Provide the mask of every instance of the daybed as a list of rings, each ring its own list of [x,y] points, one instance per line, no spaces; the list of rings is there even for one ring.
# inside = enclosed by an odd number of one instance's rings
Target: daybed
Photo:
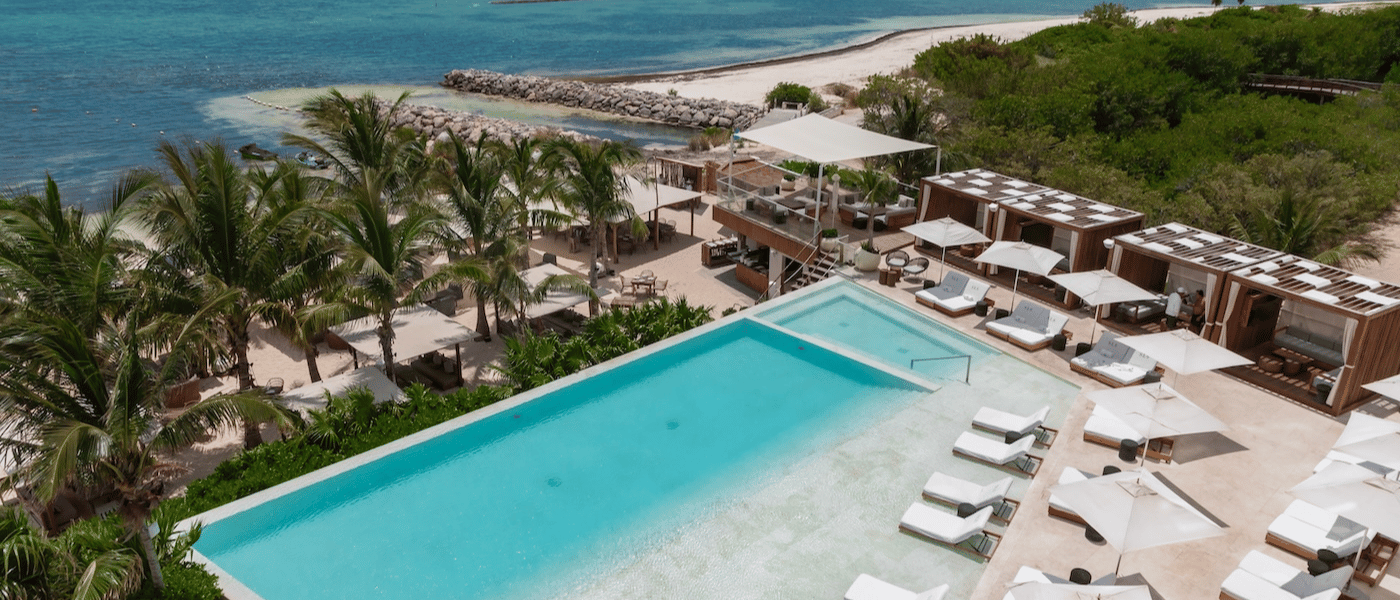
[[[1174,441],[1170,438],[1159,438],[1148,440],[1138,432],[1111,412],[1096,406],[1085,424],[1083,437],[1084,441],[1118,449],[1123,439],[1134,440],[1138,445],[1138,455],[1146,454],[1146,457],[1163,462],[1171,462],[1174,449]]]
[[[923,487],[923,497],[931,501],[953,507],[963,504],[970,504],[976,509],[993,506],[992,518],[1001,522],[1009,522],[1019,508],[1020,502],[1005,497],[1013,482],[1012,478],[1008,477],[986,485],[981,485],[935,471]],[[1003,506],[1009,510],[1002,511]]]
[[[958,550],[968,552],[989,560],[999,544],[1001,536],[985,530],[993,510],[990,506],[986,507],[967,517],[961,517],[942,511],[921,503],[915,503],[908,508],[900,520],[900,530],[924,537],[936,543]],[[974,536],[980,536],[980,541],[972,542]]]
[[[949,589],[949,584],[943,584],[921,593],[916,593],[866,574],[862,572],[845,593],[844,600],[941,600],[946,594]]]
[[[1073,371],[1086,375],[1114,387],[1122,387],[1142,382],[1148,373],[1158,370],[1157,361],[1117,341],[1117,335],[1106,331],[1090,352],[1071,359],[1070,366]]]
[[[1049,498],[1048,511],[1049,515],[1083,525],[1087,525],[1085,521],[1072,509],[1063,503],[1061,499],[1052,493]],[[1080,482],[1096,476],[1092,474],[1072,467],[1065,467],[1057,483],[1061,485]]]
[[[942,282],[937,287],[920,290],[915,293],[916,301],[951,316],[962,316],[972,312],[978,302],[982,301],[992,286],[979,280],[972,280],[965,274],[954,271],[945,275]]]
[[[1314,576],[1262,553],[1252,550],[1246,556],[1235,571],[1222,583],[1220,598],[1224,600],[1319,600],[1339,598],[1353,573],[1352,566],[1345,566]]]
[[[1308,559],[1315,559],[1320,548],[1330,550],[1340,557],[1346,557],[1356,553],[1368,543],[1367,527],[1301,500],[1294,500],[1283,513],[1269,525],[1265,542]]]
[[[1282,328],[1276,331],[1273,338],[1274,343],[1280,347],[1290,350],[1331,366],[1338,366],[1344,363],[1341,340],[1334,339],[1330,337],[1312,333],[1296,326]]]
[[[987,331],[992,335],[1010,342],[1029,351],[1039,350],[1050,345],[1055,335],[1062,333],[1068,321],[1068,316],[1054,311],[1028,300],[1022,300],[1008,316],[986,324]]]
[[[1041,458],[1030,454],[1029,451],[1035,442],[1035,438],[1031,436],[1024,437],[1010,444],[982,437],[970,432],[963,432],[954,443],[953,454],[1014,473],[1034,477],[1043,462]]]

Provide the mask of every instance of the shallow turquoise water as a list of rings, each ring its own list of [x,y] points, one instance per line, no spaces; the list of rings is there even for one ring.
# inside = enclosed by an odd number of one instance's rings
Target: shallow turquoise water
[[[266,90],[357,84],[435,85],[450,69],[473,68],[544,75],[634,73],[687,69],[804,53],[860,41],[893,30],[1081,13],[1097,0],[991,0],[975,3],[940,0],[860,0],[836,3],[813,0],[711,0],[707,2],[658,2],[650,0],[598,0],[502,5],[476,0],[365,0],[241,1],[189,0],[73,1],[0,0],[0,189],[34,184],[50,171],[71,201],[95,205],[122,170],[154,164],[154,147],[160,138],[222,138],[235,146],[252,141],[275,149],[277,140],[263,125],[228,118],[215,107],[221,101]],[[1130,0],[1129,7],[1141,8],[1165,3]]]
[[[265,598],[535,598],[559,592],[549,586],[577,586],[666,541],[686,524],[742,500],[742,491],[770,480],[795,461],[903,408],[929,390],[757,323],[740,320],[672,347],[614,368],[496,415],[209,525],[195,548]]]

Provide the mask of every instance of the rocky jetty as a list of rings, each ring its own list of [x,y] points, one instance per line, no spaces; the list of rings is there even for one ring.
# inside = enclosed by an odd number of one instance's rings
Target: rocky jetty
[[[740,130],[746,129],[762,117],[766,109],[758,106],[710,99],[695,99],[666,95],[614,85],[596,84],[531,76],[516,76],[481,70],[454,70],[444,76],[443,86],[460,91],[592,110],[691,128],[719,127]]]
[[[538,126],[465,112],[448,110],[437,107],[403,104],[394,121],[394,126],[410,128],[428,137],[430,143],[447,143],[450,132],[455,133],[458,138],[473,142],[483,133],[493,138],[509,141],[519,138],[536,137],[560,137],[583,140],[594,140],[598,138],[576,132],[552,127]],[[382,104],[383,110],[388,110],[388,104]]]

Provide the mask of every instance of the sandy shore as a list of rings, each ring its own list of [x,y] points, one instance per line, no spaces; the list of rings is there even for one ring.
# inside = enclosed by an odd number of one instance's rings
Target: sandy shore
[[[887,36],[874,43],[860,44],[847,49],[822,52],[812,55],[643,78],[623,82],[630,87],[661,93],[674,89],[681,96],[761,104],[766,93],[778,82],[794,82],[816,89],[836,82],[861,87],[870,75],[893,74],[910,66],[917,54],[938,43],[984,33],[1010,42],[1020,39],[1047,28],[1074,23],[1080,20],[1077,15],[1040,20],[915,30]],[[1187,8],[1149,9],[1131,12],[1142,24],[1169,17],[1183,19],[1208,15],[1219,9],[1206,6]],[[1324,10],[1337,11],[1389,3],[1385,2],[1318,4]]]

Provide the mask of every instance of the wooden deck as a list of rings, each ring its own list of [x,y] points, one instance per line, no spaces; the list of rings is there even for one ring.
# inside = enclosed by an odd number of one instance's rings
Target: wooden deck
[[[1310,408],[1326,410],[1324,406],[1315,401],[1315,391],[1312,385],[1313,376],[1324,371],[1317,366],[1304,367],[1297,375],[1289,375],[1285,373],[1272,373],[1264,370],[1256,363],[1245,366],[1228,368],[1221,371],[1241,380]],[[1256,362],[1260,356],[1272,353],[1276,347],[1271,341],[1238,353]]]

